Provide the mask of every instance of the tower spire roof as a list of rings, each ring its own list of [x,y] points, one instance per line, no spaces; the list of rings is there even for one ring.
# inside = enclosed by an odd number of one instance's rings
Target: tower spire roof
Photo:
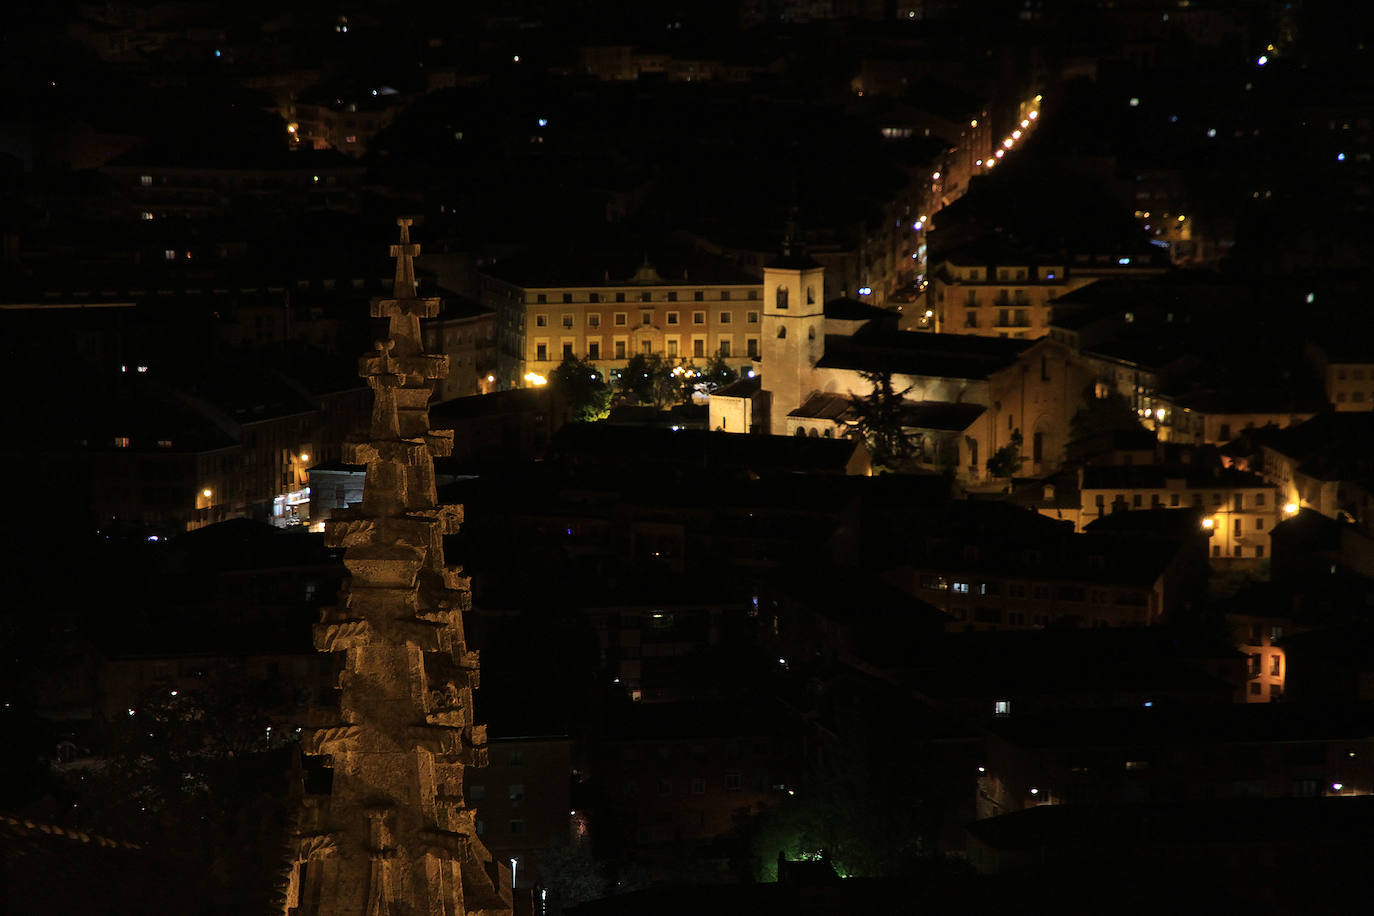
[[[358,365],[374,392],[373,420],[366,437],[345,442],[343,460],[366,466],[362,505],[334,514],[326,526],[326,544],[342,548],[349,576],[336,605],[324,609],[315,630],[316,649],[331,654],[340,670],[338,721],[303,735],[303,753],[324,757],[333,774],[328,796],[306,796],[297,831],[294,861],[286,889],[287,905],[305,916],[377,916],[435,912],[496,914],[512,909],[511,872],[498,862],[478,837],[476,814],[462,791],[467,768],[487,763],[485,727],[474,722],[472,693],[478,682],[478,656],[466,647],[462,613],[471,606],[469,579],[446,561],[443,538],[458,531],[463,508],[437,502],[433,457],[452,452],[453,432],[429,429],[428,402],[436,381],[448,373],[447,357],[423,352],[419,321],[439,313],[438,298],[416,298],[413,258],[420,248],[409,240],[410,219],[401,219],[393,297],[372,300],[371,316],[388,320],[388,333]]]

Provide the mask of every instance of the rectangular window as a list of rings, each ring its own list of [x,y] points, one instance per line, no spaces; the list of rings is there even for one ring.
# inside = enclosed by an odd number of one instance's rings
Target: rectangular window
[[[588,327],[595,328],[599,328],[600,324],[600,313],[596,314],[589,314],[587,317],[587,321]]]
[[[759,324],[759,313],[756,311],[751,311],[746,313],[746,322],[749,324]]]
[[[573,343],[569,341],[564,341],[561,343],[562,357],[564,360],[573,359]]]
[[[564,314],[562,317],[562,326],[568,329],[572,329],[574,325],[574,316],[571,314]]]
[[[1255,550],[1255,554],[1256,558],[1263,558],[1265,554],[1265,549],[1263,545],[1256,545]]]
[[[627,313],[614,313],[614,324],[617,326],[627,326]]]
[[[693,357],[705,357],[705,339],[700,337],[693,338]]]
[[[536,295],[536,303],[541,304],[546,303],[547,299],[546,294],[540,293]]]
[[[1180,494],[1176,493],[1170,494],[1170,507],[1179,507],[1181,498]]]
[[[469,785],[466,790],[466,796],[469,801],[484,801],[486,798],[486,789],[485,785]]]
[[[590,292],[589,295],[589,303],[598,303],[601,301],[599,292]]]
[[[721,290],[720,297],[721,301],[729,301],[731,298],[731,294],[729,290]]]
[[[722,324],[727,324],[732,322],[732,312],[723,311],[719,313],[719,322]]]
[[[678,293],[675,291],[669,291],[667,294],[667,301],[672,302],[678,301]]]
[[[694,292],[693,296],[695,301],[704,301],[704,291],[699,290]]]
[[[562,294],[562,302],[565,304],[569,304],[573,302],[573,294],[566,292]]]
[[[703,325],[705,322],[705,312],[701,311],[693,312],[693,325]]]
[[[728,791],[739,791],[742,787],[742,778],[740,773],[736,772],[727,772],[725,775],[725,786]]]
[[[759,357],[759,342],[757,338],[748,338],[746,341],[746,355],[750,357]]]
[[[599,342],[590,342],[588,345],[588,358],[592,360],[600,360],[600,346]]]
[[[653,352],[652,344],[651,340],[646,339],[641,341],[641,353],[645,356],[651,356]]]
[[[1006,717],[1010,715],[1011,711],[1011,702],[1008,700],[998,700],[994,702],[994,715],[1000,717]]]
[[[666,323],[669,325],[677,325],[679,322],[679,313],[675,311],[666,313]]]
[[[623,339],[619,339],[614,342],[614,347],[615,359],[626,359],[626,355],[627,341]]]
[[[641,311],[641,325],[651,325],[654,313],[651,311]]]
[[[965,326],[971,328],[978,328],[978,313],[975,311],[966,311],[966,317]]]
[[[526,824],[523,819],[511,819],[508,823],[508,827],[510,835],[515,836],[519,836],[525,834]]]
[[[151,175],[141,175],[140,178],[140,185],[144,187],[148,187],[152,185],[153,179]]]
[[[1233,521],[1233,534],[1238,535],[1242,534],[1243,519],[1239,518],[1235,518]]]
[[[667,356],[671,358],[676,358],[679,354],[679,339],[674,337],[675,338],[668,338],[666,342],[667,352]]]
[[[705,779],[698,777],[691,780],[690,789],[692,795],[705,795]]]
[[[535,323],[536,327],[546,327],[548,323],[548,316],[546,315],[540,314],[535,316]]]
[[[523,784],[508,784],[508,799],[511,801],[522,801],[525,797],[525,788]]]
[[[719,343],[719,355],[723,358],[729,358],[731,355],[731,341],[728,339],[721,339]]]
[[[536,361],[544,361],[548,359],[548,344],[540,342],[536,344],[535,353],[535,357]]]
[[[1254,503],[1257,508],[1261,508],[1265,506],[1265,494],[1262,492],[1257,492],[1254,497]]]
[[[618,303],[622,303],[626,301],[624,292],[615,292],[615,301]]]
[[[117,448],[126,448],[130,447],[130,438],[123,436],[113,438],[113,445]]]
[[[752,290],[752,289],[748,291],[747,290],[746,299],[751,301],[755,301],[759,299],[759,294],[758,290]]]
[[[1276,654],[1271,657],[1271,667],[1270,674],[1273,676],[1281,676],[1281,656]]]
[[[649,291],[641,291],[640,296],[640,301],[644,302],[648,302],[652,301],[652,293]]]

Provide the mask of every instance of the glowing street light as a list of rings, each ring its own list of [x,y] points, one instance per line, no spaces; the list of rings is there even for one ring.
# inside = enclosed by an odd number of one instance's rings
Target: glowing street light
[[[1291,502],[1284,505],[1283,512],[1286,516],[1291,516],[1296,515],[1299,511],[1299,504]]]
[[[527,382],[536,387],[542,386],[547,384],[547,377],[532,371],[526,373],[522,378]]]
[[[212,497],[212,489],[208,488],[203,489],[201,494],[204,498],[208,499]]]

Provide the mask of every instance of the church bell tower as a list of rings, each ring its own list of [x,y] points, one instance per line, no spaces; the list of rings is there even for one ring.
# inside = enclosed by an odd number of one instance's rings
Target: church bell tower
[[[764,309],[762,317],[762,385],[770,394],[769,432],[774,435],[786,435],[786,418],[812,390],[812,370],[824,353],[824,267],[802,251],[790,227],[780,255],[765,265],[763,287]]]

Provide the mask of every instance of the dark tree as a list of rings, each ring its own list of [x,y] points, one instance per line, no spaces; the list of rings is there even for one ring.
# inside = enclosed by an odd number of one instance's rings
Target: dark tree
[[[988,458],[986,465],[989,475],[993,477],[1011,477],[1018,471],[1025,458],[1020,453],[1022,438],[1019,431],[1014,432],[1010,443],[998,449]]]
[[[588,360],[568,356],[550,375],[550,383],[556,396],[568,404],[573,420],[580,422],[593,422],[605,418],[609,413],[611,389],[602,372]]]
[[[911,388],[896,391],[892,382],[892,373],[888,371],[862,371],[863,377],[872,384],[872,391],[867,396],[851,396],[850,409],[854,419],[846,421],[846,436],[862,439],[868,447],[874,467],[887,471],[898,472],[909,469],[920,454],[920,437],[905,426],[906,406],[904,396]]]

